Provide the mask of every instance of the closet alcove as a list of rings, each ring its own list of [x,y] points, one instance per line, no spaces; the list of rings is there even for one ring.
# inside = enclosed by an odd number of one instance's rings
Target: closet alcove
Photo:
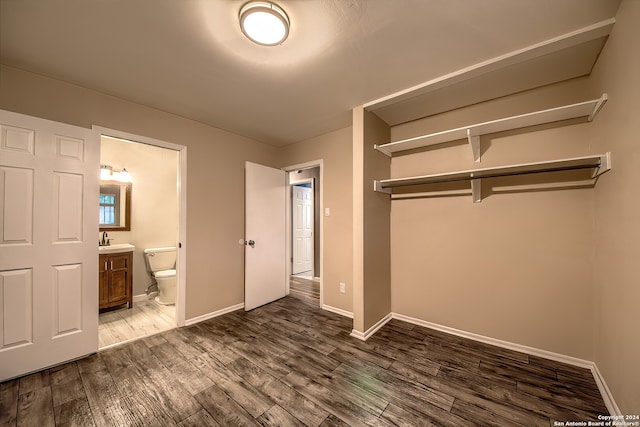
[[[392,239],[391,220],[392,203],[403,203],[405,213],[413,209],[399,199],[448,197],[443,206],[460,206],[459,197],[469,195],[479,210],[487,210],[481,201],[491,195],[502,206],[500,193],[522,193],[520,197],[540,198],[526,193],[553,190],[560,190],[549,194],[560,194],[566,189],[593,187],[601,176],[611,169],[613,153],[593,153],[587,140],[580,146],[575,138],[568,145],[536,152],[535,138],[540,130],[570,128],[570,133],[580,133],[578,126],[589,126],[608,100],[606,93],[596,97],[591,90],[572,89],[563,93],[555,103],[552,98],[529,97],[537,101],[526,107],[527,95],[533,90],[546,92],[550,86],[578,80],[590,74],[615,23],[612,19],[473,65],[357,107],[353,111],[353,129],[354,321],[353,336],[366,339],[392,317],[391,257],[401,246],[397,236]],[[435,127],[436,131],[411,133],[412,126],[419,130],[421,121],[464,110],[468,121],[461,120],[451,126]],[[412,296],[401,304],[394,302],[401,314],[422,318],[419,300],[433,297],[413,285]],[[521,139],[533,142],[525,149],[515,155],[510,147],[505,155],[503,142],[495,144],[484,142],[502,134],[521,136],[529,133]],[[484,105],[518,97],[518,108],[484,116],[473,117],[474,111],[481,111]],[[421,237],[411,237],[409,246],[417,251],[430,250],[417,243],[428,237],[420,230]],[[425,272],[424,281],[439,280]],[[432,230],[431,220],[425,218],[425,226]],[[458,219],[463,213],[451,212]],[[469,215],[487,216],[488,212]],[[405,170],[417,172],[404,175]],[[428,160],[421,169],[422,159]],[[587,87],[578,83],[574,87]],[[428,205],[440,209],[440,205]]]

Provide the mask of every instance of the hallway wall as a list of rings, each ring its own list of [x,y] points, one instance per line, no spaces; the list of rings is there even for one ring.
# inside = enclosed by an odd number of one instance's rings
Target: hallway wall
[[[352,245],[352,172],[351,152],[352,140],[351,127],[349,127],[283,147],[279,151],[279,166],[284,167],[322,159],[324,167],[324,180],[323,185],[324,207],[330,209],[330,217],[324,217],[324,252],[322,277],[324,304],[350,313],[353,309],[353,289],[351,281],[353,268]],[[339,292],[339,282],[346,283],[346,292],[343,294]]]

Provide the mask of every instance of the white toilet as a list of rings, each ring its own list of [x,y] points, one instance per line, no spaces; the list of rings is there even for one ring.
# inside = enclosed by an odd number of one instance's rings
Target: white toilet
[[[160,248],[150,248],[144,249],[144,254],[147,270],[155,279],[158,286],[159,292],[155,299],[159,303],[165,305],[175,304],[176,298],[176,286],[177,282],[176,271],[176,247],[162,247]]]

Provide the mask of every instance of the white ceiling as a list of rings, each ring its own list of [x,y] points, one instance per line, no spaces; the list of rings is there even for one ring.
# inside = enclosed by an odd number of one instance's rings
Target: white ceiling
[[[5,64],[49,76],[225,129],[269,144],[285,145],[350,125],[352,108],[450,73],[614,17],[621,0],[278,0],[291,19],[290,37],[280,46],[264,47],[253,44],[241,34],[236,15],[246,0],[0,0],[0,60]]]

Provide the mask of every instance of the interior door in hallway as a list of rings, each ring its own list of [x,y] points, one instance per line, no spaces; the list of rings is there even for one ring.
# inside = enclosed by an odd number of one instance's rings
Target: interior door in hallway
[[[292,240],[293,244],[292,259],[292,274],[299,274],[308,272],[309,276],[313,276],[313,263],[314,255],[313,250],[314,246],[313,235],[314,225],[313,188],[299,185],[292,185]]]
[[[98,210],[99,142],[91,130],[0,110],[0,381],[95,352],[98,348]]]
[[[284,171],[252,163],[246,161],[245,168],[245,310],[250,310],[286,296],[286,175]]]

